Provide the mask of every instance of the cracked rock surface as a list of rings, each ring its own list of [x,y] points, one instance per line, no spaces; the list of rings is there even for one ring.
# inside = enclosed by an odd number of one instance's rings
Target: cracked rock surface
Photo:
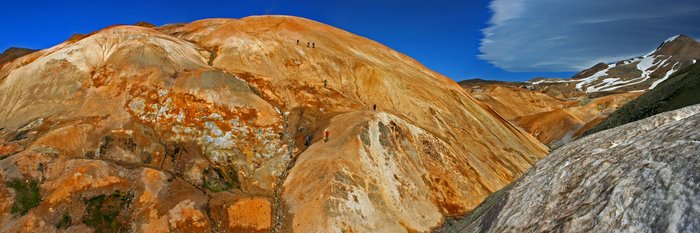
[[[700,228],[700,159],[700,104],[664,113],[588,136],[561,147],[539,162],[516,182],[491,197],[466,218],[448,223],[441,232],[698,232]]]

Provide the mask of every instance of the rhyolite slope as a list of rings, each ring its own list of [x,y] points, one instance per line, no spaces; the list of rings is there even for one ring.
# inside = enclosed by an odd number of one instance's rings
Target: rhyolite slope
[[[0,175],[4,182],[38,183],[41,200],[24,214],[13,211],[19,191],[5,183],[0,189],[0,231],[85,231],[89,230],[151,232],[315,232],[427,232],[441,225],[447,216],[464,215],[490,193],[513,181],[548,152],[545,146],[474,99],[451,80],[428,69],[412,59],[375,42],[314,21],[289,16],[262,16],[239,19],[211,19],[159,27],[115,26],[19,58],[0,69],[0,137]],[[313,136],[310,147],[304,146],[305,136]],[[326,141],[322,138],[327,130],[331,137]]]
[[[573,100],[563,100],[530,88],[524,83],[515,83],[494,81],[468,80],[459,83],[475,99],[482,102],[501,116],[534,136],[543,143],[554,149],[576,138],[585,131],[594,126],[620,107],[643,93],[639,92],[626,92]]]

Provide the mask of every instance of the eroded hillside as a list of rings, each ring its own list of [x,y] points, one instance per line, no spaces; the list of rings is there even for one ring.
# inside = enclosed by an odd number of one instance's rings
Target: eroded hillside
[[[514,180],[548,151],[542,144],[473,99],[453,81],[426,68],[410,58],[373,41],[310,20],[283,16],[263,16],[240,19],[212,19],[152,28],[133,26],[111,27],[14,60],[0,70],[0,105],[0,144],[2,188],[0,208],[3,231],[86,231],[90,229],[147,232],[187,231],[250,232],[282,231],[287,232],[338,232],[349,231],[426,232],[442,224],[446,216],[462,215],[473,208],[487,195]]]
[[[560,99],[530,88],[529,84],[523,83],[492,82],[488,83],[467,81],[460,83],[465,90],[477,100],[482,102],[506,119],[534,136],[543,143],[553,148],[563,145],[578,137],[584,132],[597,124],[626,103],[638,97],[643,92],[626,92],[595,97],[584,97],[567,100]]]

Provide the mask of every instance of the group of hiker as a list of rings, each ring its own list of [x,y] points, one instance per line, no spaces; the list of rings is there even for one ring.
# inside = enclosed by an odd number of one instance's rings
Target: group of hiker
[[[315,48],[315,42],[307,42],[307,47],[311,48]],[[297,39],[296,41],[296,45],[299,45],[300,41],[300,40]]]
[[[309,133],[307,133],[304,140],[304,145],[308,147],[312,144],[313,136]],[[328,142],[330,138],[330,132],[326,129],[324,133],[324,142]],[[307,47],[311,48],[315,48],[315,42],[307,42]],[[323,86],[324,88],[328,87],[328,80],[324,78],[323,82]],[[377,105],[373,104],[372,108],[375,112],[377,109]],[[300,42],[301,41],[297,39],[295,44],[299,45]]]
[[[305,140],[304,145],[307,147],[311,145],[312,143],[313,137],[311,134],[307,133],[306,137],[305,135]],[[330,134],[329,130],[326,129],[324,133],[324,142],[328,142],[330,138]],[[377,109],[377,105],[375,104],[374,103],[372,107],[375,112]]]
[[[309,134],[307,134],[305,138],[305,141],[304,145],[308,147],[309,145],[310,147],[313,137],[313,136]],[[330,132],[327,130],[325,130],[324,137],[324,142],[328,142],[329,140]]]

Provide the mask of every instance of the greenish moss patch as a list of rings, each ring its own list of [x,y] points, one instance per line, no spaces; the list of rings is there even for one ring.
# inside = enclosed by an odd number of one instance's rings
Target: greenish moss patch
[[[19,180],[14,180],[7,183],[7,186],[11,188],[15,191],[15,201],[11,209],[11,213],[23,215],[27,214],[29,210],[39,205],[41,201],[41,198],[39,190],[39,182],[36,180],[27,181]]]
[[[128,208],[132,201],[133,197],[133,193],[124,193],[120,191],[116,191],[109,195],[99,195],[86,200],[85,203],[87,205],[85,214],[82,219],[83,223],[95,229],[95,232],[122,232],[127,230],[126,227]]]
[[[69,215],[65,214],[64,214],[56,225],[56,228],[59,229],[66,229],[72,225],[72,219]]]

